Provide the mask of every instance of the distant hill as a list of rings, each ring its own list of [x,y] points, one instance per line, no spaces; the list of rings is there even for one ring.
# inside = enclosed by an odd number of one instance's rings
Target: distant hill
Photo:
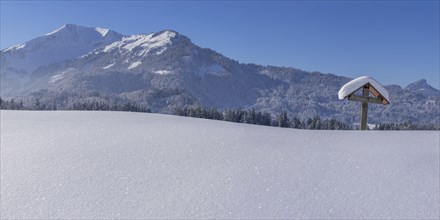
[[[171,29],[153,33],[124,36],[114,31],[102,28],[92,28],[69,24],[46,35],[1,51],[1,98],[21,99],[26,103],[38,102],[59,109],[69,109],[76,103],[94,102],[119,103],[136,103],[150,109],[154,112],[168,113],[173,112],[176,107],[184,107],[200,105],[222,109],[231,108],[253,108],[275,114],[286,111],[293,116],[304,118],[318,115],[324,118],[334,118],[351,123],[359,121],[360,104],[337,100],[337,93],[340,87],[351,79],[346,77],[316,72],[309,72],[294,68],[243,64],[228,58],[210,49],[198,47],[188,38]],[[430,86],[424,81],[419,81],[403,89],[399,86],[391,85],[385,87],[390,91],[391,104],[387,107],[372,105],[369,112],[369,123],[411,121],[417,123],[440,123],[440,97],[438,91]]]
[[[405,90],[409,90],[421,93],[425,95],[426,96],[439,96],[439,90],[436,89],[429,85],[425,79],[423,79],[412,83],[405,87]]]

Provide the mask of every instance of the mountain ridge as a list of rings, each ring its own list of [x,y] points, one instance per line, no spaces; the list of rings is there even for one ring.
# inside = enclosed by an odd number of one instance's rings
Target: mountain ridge
[[[134,102],[147,107],[155,112],[170,113],[177,107],[184,107],[200,105],[219,108],[253,108],[275,114],[286,111],[292,115],[304,118],[319,115],[323,117],[335,117],[350,122],[358,122],[358,106],[354,103],[337,100],[337,90],[351,78],[317,72],[309,72],[290,67],[265,66],[254,64],[244,64],[229,58],[211,49],[199,47],[187,37],[173,30],[165,30],[151,33],[125,36],[108,29],[100,29],[71,25],[66,25],[46,36],[56,35],[64,31],[71,34],[61,39],[71,39],[72,34],[89,46],[83,54],[74,54],[66,59],[38,63],[33,71],[20,71],[21,60],[17,59],[11,62],[10,50],[1,50],[2,69],[1,67],[2,97],[20,98],[30,103],[37,101],[53,105],[58,109],[67,109],[76,102],[100,101],[105,102]],[[438,106],[439,96],[434,93],[424,93],[390,85],[391,103],[390,107],[371,106],[371,122],[401,122],[407,120],[418,122],[432,122],[439,123],[440,119]],[[51,45],[41,48],[58,55],[60,49]],[[23,64],[30,55],[23,52]],[[415,110],[407,107],[407,103],[417,106]],[[25,46],[14,50],[23,51]]]
[[[435,89],[435,88],[428,84],[426,79],[422,79],[415,82],[411,83],[403,89],[416,91],[426,95],[439,95],[439,90]]]
[[[129,35],[123,35],[113,30],[105,28],[97,27],[88,27],[71,23],[67,23],[59,28],[40,37],[35,38],[28,41],[22,44],[2,49],[0,50],[3,52],[12,51],[20,49],[26,48],[27,44],[32,41],[38,39],[53,35],[65,30],[71,31],[77,29],[93,29],[97,32],[101,34],[103,37],[110,33],[112,35],[116,35],[122,38],[127,38],[135,36],[142,36],[157,35],[165,32],[169,32],[174,34],[177,36],[183,37],[191,41],[187,36],[181,35],[178,31],[171,29],[166,29],[156,32],[144,33]],[[418,84],[422,82],[431,90],[436,91],[440,91],[428,84],[426,79],[421,79],[411,83],[404,87],[406,89],[410,89],[413,85]],[[279,66],[267,65],[261,65],[264,66],[273,67],[277,67]],[[292,68],[294,67],[283,66],[280,68]],[[254,63],[240,63],[243,64],[251,65]],[[213,49],[207,48],[202,48],[211,50]],[[93,50],[88,52],[92,52],[94,49]],[[82,54],[85,55],[87,54]]]

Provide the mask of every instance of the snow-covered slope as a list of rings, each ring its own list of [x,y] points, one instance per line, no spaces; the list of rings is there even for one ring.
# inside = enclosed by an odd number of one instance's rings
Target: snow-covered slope
[[[103,50],[103,52],[108,52],[114,50],[125,50],[130,52],[139,47],[143,48],[137,51],[137,55],[142,56],[148,54],[151,49],[157,48],[164,47],[171,44],[171,39],[177,35],[177,33],[173,31],[164,31],[158,34],[153,33],[145,35],[146,34],[133,35],[126,37],[119,41],[113,43],[107,46]],[[161,50],[155,53],[159,54],[164,51]]]
[[[1,111],[1,218],[52,219],[56,218],[121,219],[155,219],[210,218],[233,219],[259,218],[308,219],[340,218],[349,219],[437,219],[439,214],[439,132],[368,132],[346,131],[312,131],[276,128],[152,114],[107,112],[47,112]]]
[[[21,45],[1,50],[1,70],[0,74],[1,92],[2,97],[18,95],[28,92],[33,92],[39,89],[47,89],[54,81],[48,78],[66,71],[69,62],[76,58],[85,54],[97,48],[103,47],[113,42],[122,38],[122,35],[114,31],[108,29],[96,27],[96,28],[87,27],[71,24],[66,24],[58,29],[40,37],[31,40]],[[60,68],[60,72],[55,72]],[[55,81],[60,81],[60,77]],[[42,81],[42,77],[47,79]]]
[[[126,36],[106,46],[90,52],[77,61],[74,65],[76,69],[90,68],[94,71],[102,72],[113,71],[151,72],[154,67],[160,65],[157,58],[176,42],[179,43],[184,39],[190,43],[190,40],[174,31],[170,30],[166,30],[155,33],[145,34],[139,34]],[[159,59],[159,61],[165,62],[169,65],[169,61],[167,57]]]
[[[102,47],[122,38],[122,35],[118,33],[108,29],[96,27],[96,28],[87,27],[71,24],[66,24],[58,29],[43,36],[34,39],[20,45],[5,49],[1,51],[5,57],[7,66],[20,68],[16,71],[24,71],[31,73],[38,67],[49,64],[72,59],[85,54],[97,48]]]

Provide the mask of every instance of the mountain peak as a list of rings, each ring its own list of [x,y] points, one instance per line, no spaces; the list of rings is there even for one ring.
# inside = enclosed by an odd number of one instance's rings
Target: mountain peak
[[[180,34],[176,31],[171,29],[167,29],[157,32],[158,33],[171,34],[178,35]]]
[[[414,82],[409,84],[409,85],[404,88],[406,89],[416,89],[430,87],[429,84],[428,84],[426,79],[421,79],[419,80]]]
[[[72,24],[66,24],[57,29],[53,31],[46,34],[46,36],[52,35],[62,31],[65,30],[70,30],[75,29],[79,26],[78,25]]]
[[[152,37],[157,39],[160,40],[165,40],[163,39],[172,40],[170,39],[174,38],[179,35],[176,31],[170,30],[162,30],[164,31],[160,31],[152,34]]]
[[[139,56],[144,56],[153,50],[159,50],[155,52],[158,55],[165,51],[168,47],[181,39],[189,39],[181,35],[177,31],[167,29],[162,31],[145,34],[137,34],[123,37],[120,41],[117,41],[109,45],[102,49],[103,52],[107,52],[115,50],[119,52],[123,49],[122,51],[129,52],[135,52]]]
[[[428,84],[426,79],[421,79],[417,81],[412,83],[405,87],[405,90],[411,90],[413,91],[422,93],[422,94],[430,96],[431,95],[439,95],[439,91]]]
[[[116,32],[106,28],[98,27],[93,28],[91,27],[87,27],[79,25],[73,24],[65,24],[59,28],[45,35],[45,36],[62,35],[66,34],[67,35],[74,35],[88,33],[88,32],[95,33],[95,32],[99,34],[103,37],[107,36],[107,34],[112,33],[112,35],[120,35],[120,34]]]
[[[10,64],[20,63],[17,71],[25,71],[29,73],[33,72],[38,66],[64,61],[81,56],[93,50],[107,45],[121,39],[122,35],[114,31],[104,28],[96,27],[88,27],[72,24],[65,24],[59,28],[43,36],[31,40],[21,45],[15,46],[1,51]]]
[[[426,79],[421,79],[417,81],[413,83],[412,84],[428,85],[426,84],[428,84]]]

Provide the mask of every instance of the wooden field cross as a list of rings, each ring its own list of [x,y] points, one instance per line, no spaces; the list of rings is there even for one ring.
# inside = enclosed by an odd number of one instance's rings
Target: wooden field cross
[[[368,103],[388,105],[390,102],[388,91],[380,84],[372,78],[368,76],[362,76],[351,81],[345,84],[338,92],[338,96],[341,100],[346,98],[351,101],[357,101],[362,102],[361,113],[361,117],[360,130],[367,130],[367,123]],[[362,89],[362,94],[360,95],[355,94],[358,90]],[[372,96],[369,96],[371,92]]]

